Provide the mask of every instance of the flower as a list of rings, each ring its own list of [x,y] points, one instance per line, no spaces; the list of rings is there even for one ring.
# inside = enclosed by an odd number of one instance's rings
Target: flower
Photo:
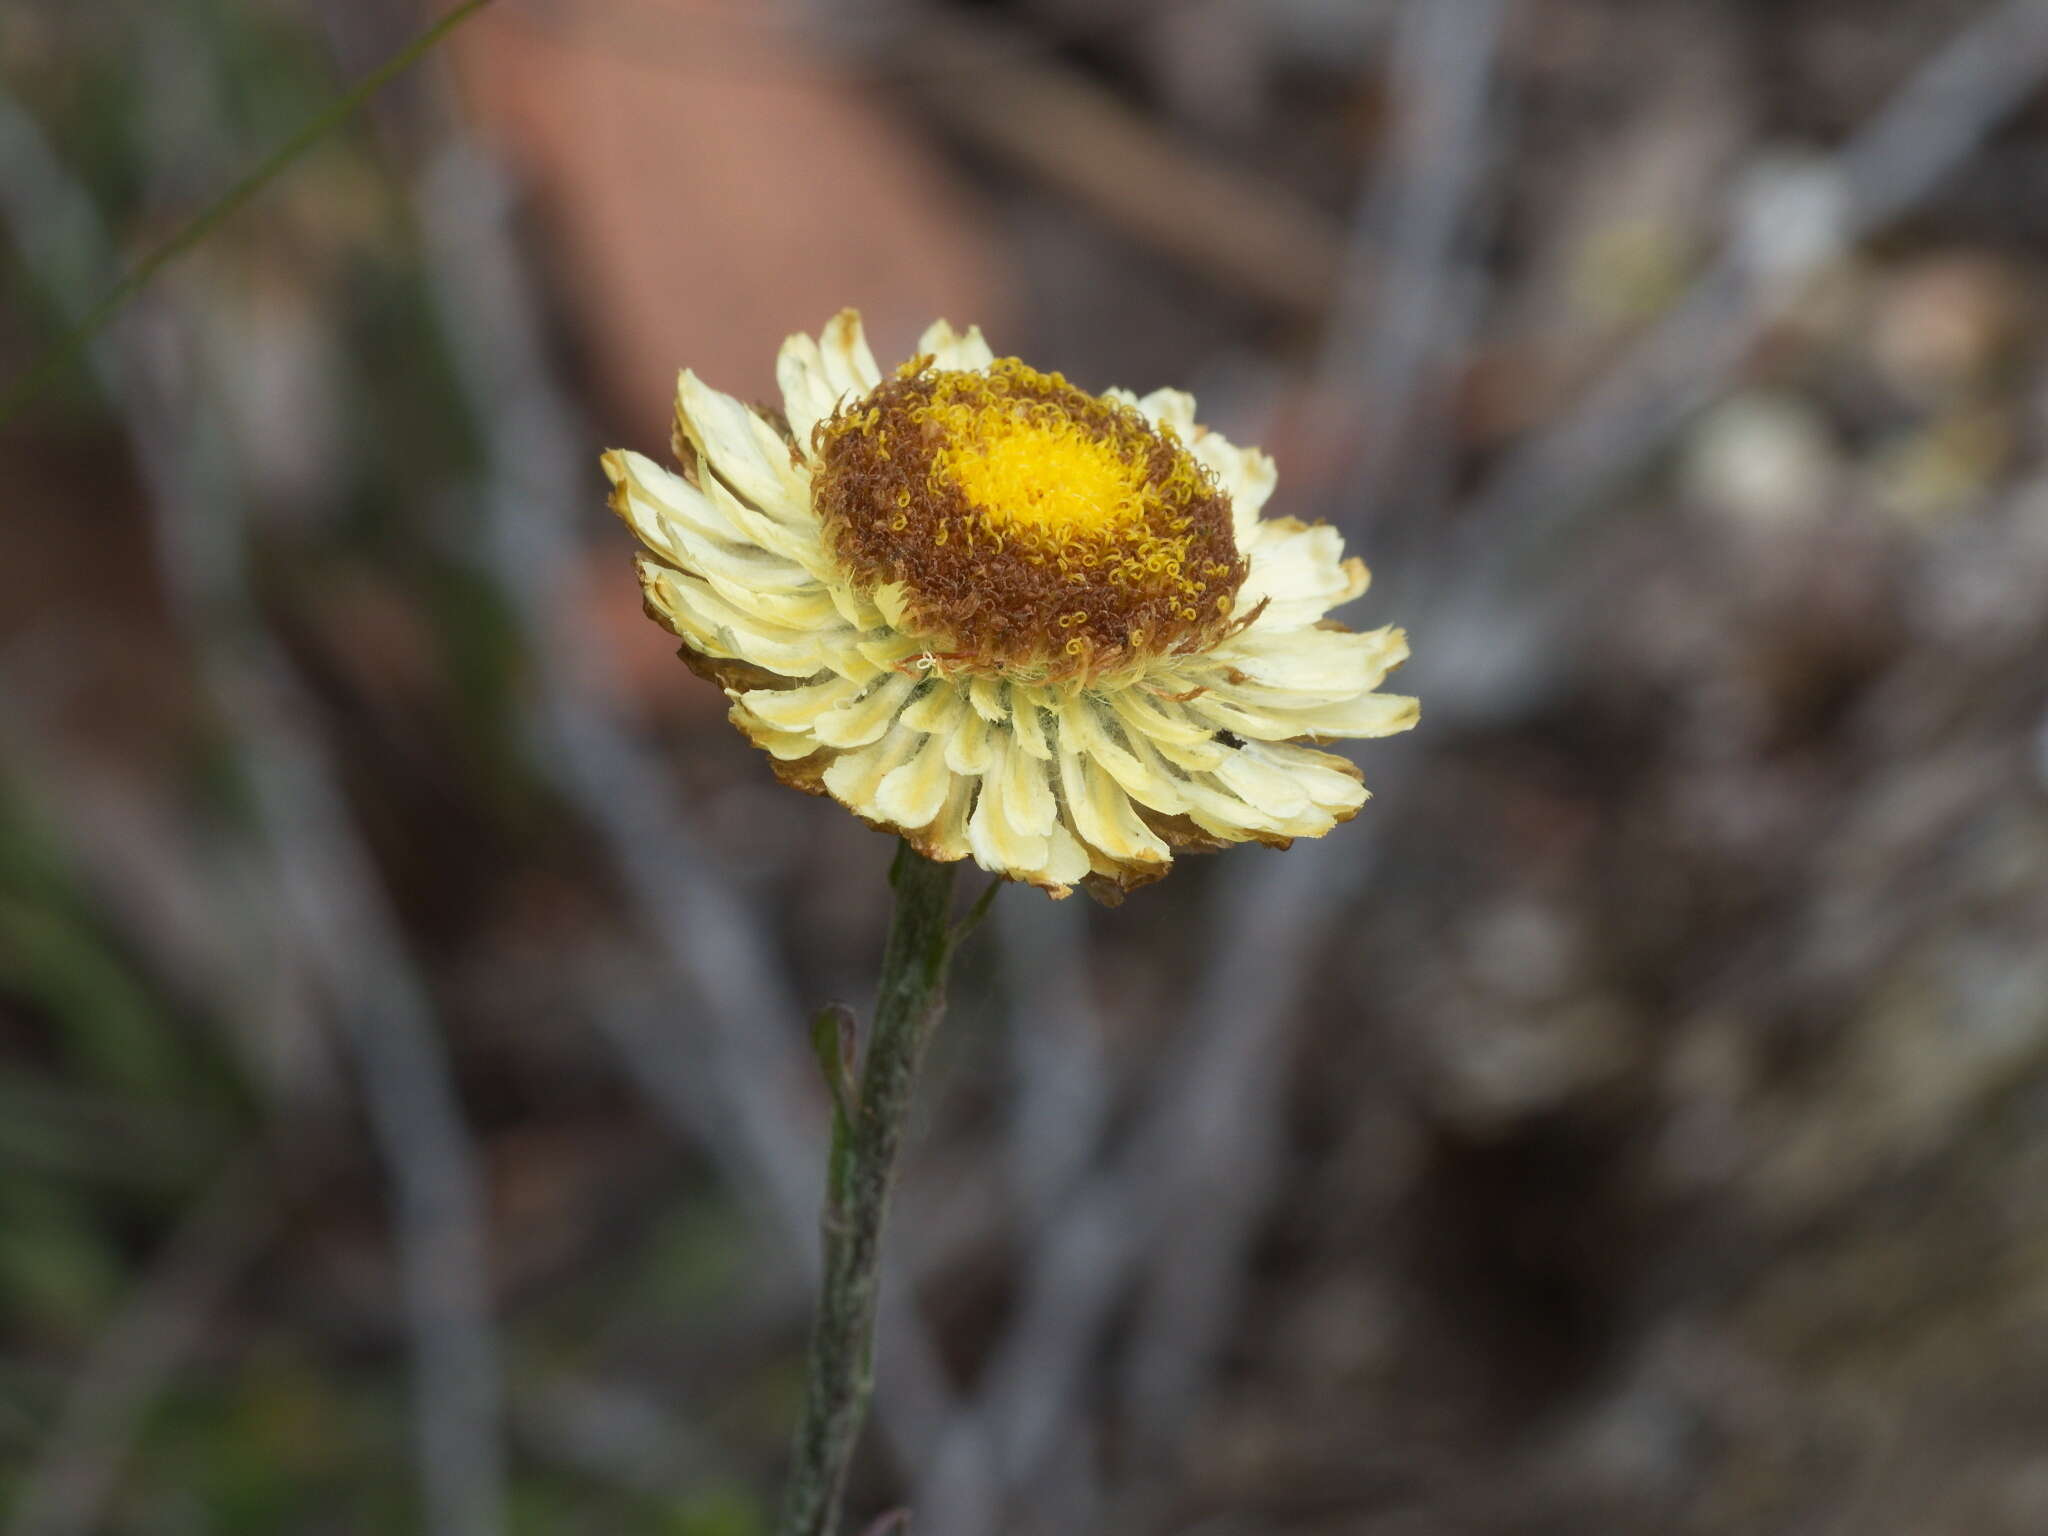
[[[1175,852],[1322,835],[1355,814],[1368,796],[1353,763],[1304,742],[1395,733],[1416,723],[1417,701],[1375,691],[1408,650],[1398,628],[1353,634],[1324,615],[1364,592],[1369,575],[1331,526],[1258,516],[1276,481],[1273,461],[1197,425],[1192,397],[1177,391],[1092,395],[935,322],[911,359],[887,378],[877,369],[856,311],[844,310],[816,337],[790,336],[777,359],[784,418],[749,408],[682,372],[676,404],[677,475],[630,451],[605,454],[614,507],[644,545],[637,564],[648,612],[681,639],[683,660],[727,692],[732,720],[792,786],[828,796],[937,861],[962,860],[1064,897],[1076,883],[1109,900],[1166,874]]]

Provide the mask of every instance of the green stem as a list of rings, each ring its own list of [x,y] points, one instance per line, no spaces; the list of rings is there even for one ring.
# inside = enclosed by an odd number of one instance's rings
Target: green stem
[[[353,115],[388,84],[415,64],[458,27],[492,0],[466,0],[422,32],[307,123],[227,191],[134,268],[28,368],[0,398],[0,426],[4,426],[34,398],[56,374],[77,357],[116,314],[164,267],[191,250],[308,150]]]
[[[846,1477],[873,1388],[873,1349],[883,1227],[897,1154],[908,1118],[919,1062],[944,1008],[944,983],[956,937],[947,922],[956,866],[928,861],[904,844],[889,873],[896,905],[882,963],[872,1034],[866,1044],[856,1098],[835,1116],[824,1217],[824,1276],[809,1354],[807,1386],[778,1536],[834,1536]]]

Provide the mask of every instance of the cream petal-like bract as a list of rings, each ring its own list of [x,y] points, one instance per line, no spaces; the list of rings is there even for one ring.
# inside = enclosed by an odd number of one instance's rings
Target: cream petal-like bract
[[[1177,851],[1322,835],[1358,811],[1367,794],[1351,761],[1303,743],[1392,734],[1415,724],[1417,701],[1376,691],[1408,649],[1398,628],[1353,634],[1325,616],[1365,592],[1368,574],[1331,527],[1259,516],[1276,484],[1273,460],[1199,425],[1192,397],[1175,390],[1106,393],[1187,453],[1226,499],[1243,575],[1229,609],[1235,625],[1212,643],[1170,645],[1094,675],[1011,674],[953,657],[943,636],[917,633],[900,584],[860,585],[842,563],[812,498],[822,427],[858,410],[883,381],[855,311],[845,310],[815,336],[790,336],[776,362],[785,421],[772,420],[682,372],[675,406],[680,475],[626,450],[603,455],[614,507],[643,545],[638,567],[648,610],[680,639],[691,665],[726,688],[734,722],[790,784],[831,797],[937,860],[972,858],[986,870],[1064,895],[1078,883],[1108,897],[1163,876]],[[920,337],[917,355],[932,369],[983,376],[999,366],[977,327],[961,333],[939,320]]]

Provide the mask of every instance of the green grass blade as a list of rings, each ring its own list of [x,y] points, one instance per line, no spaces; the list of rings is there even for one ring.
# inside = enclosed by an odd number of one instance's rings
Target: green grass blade
[[[466,0],[422,32],[287,140],[223,195],[135,267],[62,338],[43,353],[0,398],[0,427],[6,426],[64,368],[71,364],[124,306],[168,264],[191,250],[320,140],[351,117],[388,84],[420,60],[468,18],[492,0]]]

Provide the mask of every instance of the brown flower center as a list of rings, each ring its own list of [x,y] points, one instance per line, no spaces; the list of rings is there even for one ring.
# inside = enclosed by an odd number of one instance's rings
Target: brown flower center
[[[1156,429],[1136,409],[1093,395],[1011,358],[999,360],[985,373],[933,369],[921,358],[816,428],[814,499],[836,553],[859,588],[895,588],[907,627],[930,637],[937,665],[1033,680],[1101,676],[1148,656],[1203,647],[1227,630],[1246,566],[1235,548],[1229,499],[1169,429]]]

